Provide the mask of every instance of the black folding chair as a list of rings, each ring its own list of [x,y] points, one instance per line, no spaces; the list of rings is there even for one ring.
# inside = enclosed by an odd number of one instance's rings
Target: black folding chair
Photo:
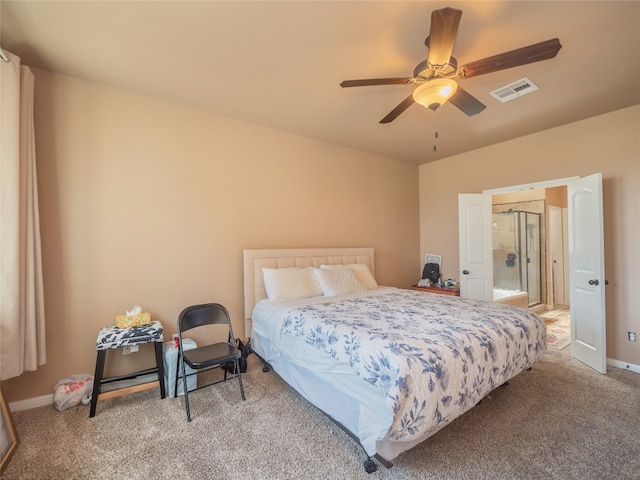
[[[220,366],[224,366],[231,362],[235,365],[235,371],[239,382],[242,400],[246,400],[240,370],[239,361],[241,353],[236,344],[232,329],[230,317],[228,311],[223,305],[215,303],[189,306],[180,313],[177,324],[179,339],[179,349],[178,362],[180,366],[183,383],[187,420],[191,422],[187,376],[194,375]],[[208,344],[187,350],[183,350],[183,334],[190,330],[210,325],[226,325],[228,329],[228,341]],[[224,368],[224,379],[211,382],[196,388],[196,390],[227,381],[227,368]],[[176,375],[175,388],[174,392],[177,396],[178,375]],[[187,375],[185,365],[195,371]]]

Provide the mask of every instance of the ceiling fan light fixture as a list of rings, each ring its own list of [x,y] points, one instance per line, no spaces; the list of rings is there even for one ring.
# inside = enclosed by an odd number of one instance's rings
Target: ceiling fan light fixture
[[[439,78],[424,83],[416,88],[413,93],[413,98],[415,102],[420,104],[429,109],[435,110],[442,105],[456,93],[457,87],[457,83],[451,79]]]

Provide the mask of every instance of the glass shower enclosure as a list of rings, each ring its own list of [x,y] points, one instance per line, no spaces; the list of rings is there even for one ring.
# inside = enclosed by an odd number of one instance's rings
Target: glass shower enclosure
[[[494,212],[492,217],[493,239],[494,287],[509,290],[518,290],[528,292],[529,308],[543,304],[543,275],[542,270],[543,262],[541,220],[541,213],[510,209],[504,211]]]

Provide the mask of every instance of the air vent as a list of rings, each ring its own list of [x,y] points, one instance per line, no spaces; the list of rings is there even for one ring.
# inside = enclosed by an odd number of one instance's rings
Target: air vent
[[[540,88],[527,78],[524,78],[511,84],[489,93],[492,96],[503,103],[504,103],[527,94],[535,91]]]

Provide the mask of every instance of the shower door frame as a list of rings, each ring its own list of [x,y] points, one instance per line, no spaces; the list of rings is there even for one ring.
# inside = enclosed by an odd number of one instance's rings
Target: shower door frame
[[[547,299],[546,256],[547,255],[545,239],[543,236],[543,230],[546,220],[543,212],[546,210],[546,201],[541,199],[521,202],[514,202],[492,205],[492,215],[501,214],[510,214],[514,215],[514,230],[517,232],[520,245],[524,230],[525,251],[526,255],[522,255],[522,245],[515,246],[515,238],[514,241],[514,249],[518,257],[517,259],[519,286],[520,290],[527,292],[529,297],[528,304],[529,308],[533,308],[545,304]],[[538,280],[537,284],[538,291],[537,300],[532,302],[529,286],[530,282],[529,275],[530,271],[529,266],[528,242],[527,229],[528,223],[526,215],[536,215],[538,218],[538,231],[537,240],[539,248],[537,262]],[[537,212],[526,210],[524,206],[522,208],[517,204],[534,204],[538,202],[542,202],[541,212]],[[525,217],[524,222],[521,217],[523,213]]]

